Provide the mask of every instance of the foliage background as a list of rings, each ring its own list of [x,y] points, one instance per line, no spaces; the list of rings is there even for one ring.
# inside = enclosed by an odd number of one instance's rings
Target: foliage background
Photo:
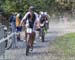
[[[71,12],[75,7],[75,6],[74,2],[71,2],[71,0],[0,0],[0,9],[2,9],[6,12],[9,13],[13,12],[17,12],[21,10],[22,10],[22,12],[24,15],[30,5],[32,5],[36,7],[36,11],[39,11],[37,12],[42,11],[47,11],[49,14],[58,13],[58,14],[66,11],[67,12]]]
[[[5,18],[6,16],[6,20],[8,20],[10,16],[11,13],[13,12],[17,12],[22,11],[22,15],[24,15],[27,11],[29,6],[33,5],[34,6],[35,6],[37,12],[39,13],[41,11],[47,11],[50,16],[54,16],[55,14],[56,17],[61,15],[62,16],[65,14],[66,15],[66,13],[70,13],[68,14],[67,15],[73,15],[71,16],[75,15],[75,2],[72,1],[74,0],[0,0],[0,14],[4,16]]]

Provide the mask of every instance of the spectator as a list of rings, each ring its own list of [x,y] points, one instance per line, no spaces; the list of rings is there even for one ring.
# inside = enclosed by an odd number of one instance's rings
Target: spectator
[[[22,17],[21,13],[19,12],[16,16],[16,28],[18,33],[17,36],[17,41],[20,41],[20,34],[22,27],[21,28],[20,24]]]
[[[15,13],[11,13],[13,14],[11,15],[9,21],[10,19],[10,23],[11,31],[12,33],[16,32],[16,27],[15,23],[16,19],[16,14]],[[14,34],[12,37],[12,47],[11,45],[12,48],[16,47],[16,39]]]

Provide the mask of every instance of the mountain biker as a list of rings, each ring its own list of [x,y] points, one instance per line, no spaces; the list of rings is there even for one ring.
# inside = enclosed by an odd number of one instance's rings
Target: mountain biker
[[[32,47],[33,49],[33,45],[35,38],[35,34],[36,36],[35,32],[38,27],[39,29],[39,19],[38,15],[35,11],[34,6],[30,6],[29,9],[30,10],[26,13],[21,22],[21,26],[23,22],[24,24],[25,22],[25,28],[28,24],[29,26],[32,30],[32,31],[29,38],[28,43],[31,49]],[[27,33],[26,36],[27,38]],[[36,29],[36,27],[37,27],[37,28]]]
[[[40,20],[40,29],[38,30],[39,31],[39,38],[41,39],[42,38],[40,33],[41,33],[41,28],[43,27],[44,28],[44,32],[45,32],[45,21],[46,21],[46,16],[45,13],[43,11],[41,11],[39,16],[39,20]],[[43,26],[42,25],[43,25]]]
[[[49,29],[49,21],[48,20],[49,18],[48,18],[48,15],[47,12],[43,12],[43,11],[40,12],[40,16],[39,16],[40,22],[41,24],[44,23],[44,32],[47,33],[47,29]],[[39,32],[39,33],[41,33]],[[40,30],[39,30],[40,31]],[[41,39],[41,38],[40,39]]]

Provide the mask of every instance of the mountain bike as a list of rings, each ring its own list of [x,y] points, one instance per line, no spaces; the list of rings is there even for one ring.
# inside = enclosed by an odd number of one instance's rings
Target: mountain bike
[[[41,23],[40,26],[40,33],[39,31],[40,37],[43,43],[45,40],[45,30],[44,32],[45,27],[45,23]]]

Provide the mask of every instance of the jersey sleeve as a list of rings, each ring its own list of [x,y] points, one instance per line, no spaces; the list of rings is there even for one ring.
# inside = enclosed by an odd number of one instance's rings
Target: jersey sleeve
[[[26,20],[27,17],[30,12],[27,12],[23,18],[22,17],[21,23],[25,20]]]

